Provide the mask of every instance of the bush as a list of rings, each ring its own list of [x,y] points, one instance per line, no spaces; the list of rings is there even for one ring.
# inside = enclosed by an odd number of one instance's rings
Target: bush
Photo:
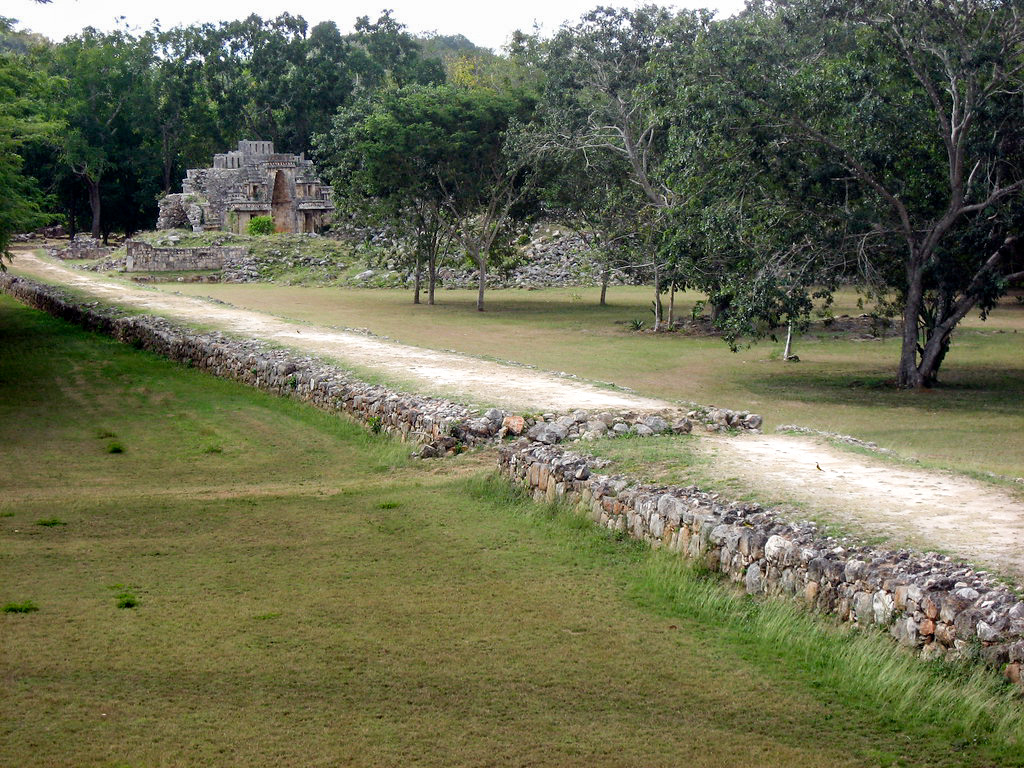
[[[249,235],[257,236],[262,235],[269,235],[274,233],[274,226],[273,219],[269,216],[256,216],[249,221],[247,227],[247,231]]]
[[[32,600],[27,600],[20,603],[12,602],[6,603],[1,610],[5,613],[31,613],[39,610],[37,605]]]

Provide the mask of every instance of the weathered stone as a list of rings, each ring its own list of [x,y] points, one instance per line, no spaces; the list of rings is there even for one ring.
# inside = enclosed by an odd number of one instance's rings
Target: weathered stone
[[[873,596],[871,593],[860,591],[853,596],[852,605],[852,611],[857,622],[866,624],[871,623],[874,617],[873,602]]]
[[[748,594],[760,594],[763,590],[763,586],[762,573],[760,568],[757,563],[752,563],[747,569],[745,579],[745,586]]]
[[[661,433],[669,430],[669,425],[667,421],[659,416],[655,415],[651,415],[640,418],[641,423],[651,429],[653,433]]]
[[[554,444],[559,442],[567,436],[568,432],[568,428],[556,423],[549,423],[545,422],[536,425],[529,430],[527,434],[529,438],[537,442],[548,444]]]
[[[674,421],[671,428],[673,433],[678,434],[688,434],[692,432],[693,424],[687,417]]]
[[[196,232],[204,229],[229,229],[237,233],[245,232],[253,216],[271,216],[276,232],[313,232],[325,225],[334,209],[331,187],[324,185],[317,176],[311,162],[301,155],[275,153],[273,143],[266,141],[240,141],[236,151],[215,155],[212,168],[189,169],[182,184],[182,193],[167,195],[159,201],[158,230],[181,226],[187,221]]]
[[[887,592],[880,590],[874,593],[872,600],[872,608],[874,621],[879,624],[886,624],[890,621],[893,614],[893,597]]]
[[[762,426],[763,420],[761,416],[757,414],[751,414],[743,419],[743,426],[747,429],[753,430],[758,429]]]
[[[525,427],[525,420],[522,416],[514,415],[506,415],[502,421],[502,426],[506,429],[508,434],[517,435],[521,435]]]
[[[644,424],[634,424],[633,430],[636,435],[640,437],[648,437],[654,435],[655,431],[646,425]]]
[[[909,647],[915,647],[918,643],[918,626],[912,618],[907,617],[894,622],[890,631],[894,638],[902,645]]]

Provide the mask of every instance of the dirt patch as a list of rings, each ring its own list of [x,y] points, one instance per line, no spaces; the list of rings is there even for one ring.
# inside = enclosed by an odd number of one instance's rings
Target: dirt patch
[[[942,550],[1024,580],[1024,505],[1009,492],[952,474],[906,467],[892,461],[852,453],[830,445],[821,439],[780,435],[752,435],[734,439],[707,438],[701,441],[714,456],[709,474],[721,478],[738,478],[754,491],[791,500],[849,530],[880,536],[894,545],[908,545],[918,549]]]
[[[714,457],[712,475],[739,478],[756,493],[793,500],[838,522],[923,549],[938,548],[1024,579],[1024,504],[1002,489],[954,475],[911,468],[835,449],[820,440],[781,435],[702,439]],[[575,408],[653,410],[675,407],[673,403],[605,389],[535,370],[400,344],[356,333],[294,324],[257,312],[232,308],[189,297],[142,289],[112,280],[67,269],[22,251],[13,266],[16,272],[82,290],[99,298],[182,321],[215,327],[226,332],[270,340],[306,353],[316,354],[412,383],[420,391],[520,410],[567,411]]]

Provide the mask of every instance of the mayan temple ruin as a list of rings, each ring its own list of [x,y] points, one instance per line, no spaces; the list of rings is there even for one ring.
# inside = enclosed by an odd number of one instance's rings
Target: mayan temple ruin
[[[276,233],[316,232],[326,225],[334,209],[331,188],[320,181],[311,162],[304,155],[276,154],[272,141],[239,141],[238,150],[215,155],[212,168],[188,169],[181,193],[168,195],[160,200],[157,230],[192,226],[193,231],[220,230],[244,233],[250,220],[257,216],[272,216]]]

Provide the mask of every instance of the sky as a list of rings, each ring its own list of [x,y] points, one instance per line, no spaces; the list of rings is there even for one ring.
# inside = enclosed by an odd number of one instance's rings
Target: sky
[[[90,25],[105,31],[119,28],[148,29],[156,18],[164,28],[195,23],[240,19],[253,13],[271,19],[284,12],[302,16],[312,24],[333,19],[342,31],[350,31],[356,18],[364,15],[376,19],[385,7],[394,10],[393,16],[414,34],[432,31],[449,35],[461,33],[478,45],[499,50],[515,29],[531,30],[538,23],[544,33],[550,34],[566,20],[574,20],[597,5],[636,7],[647,3],[633,0],[438,0],[249,0],[176,0],[158,3],[147,0],[53,0],[48,4],[39,4],[30,0],[5,0],[0,15],[19,19],[19,25],[57,41]],[[680,8],[709,7],[725,15],[740,11],[744,0],[708,0],[692,2],[677,0],[665,3]]]

